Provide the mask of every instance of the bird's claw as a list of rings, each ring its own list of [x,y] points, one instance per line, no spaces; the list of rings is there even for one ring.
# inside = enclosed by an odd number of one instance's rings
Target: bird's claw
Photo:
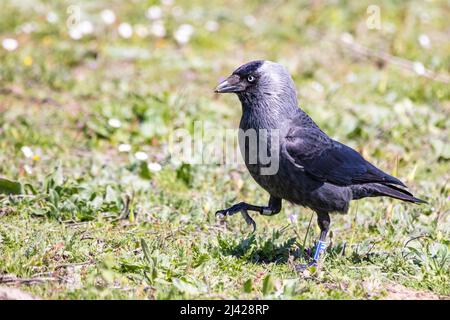
[[[248,213],[248,211],[246,210],[242,210],[241,213],[244,219],[248,225],[252,225],[253,229],[252,233],[254,233],[256,230],[256,223]]]
[[[240,205],[234,205],[231,207],[226,209],[220,210],[219,210],[215,213],[216,217],[220,219],[224,219],[227,216],[229,216],[233,215],[238,212],[239,212],[243,210],[238,206]]]
[[[216,218],[223,220],[228,216],[234,215],[235,213],[240,212],[241,212],[243,218],[248,225],[252,225],[253,229],[252,233],[256,231],[256,224],[254,220],[252,219],[247,210],[242,208],[238,205],[235,205],[227,209],[217,211],[215,214]]]
[[[220,210],[215,213],[216,218],[221,219],[219,220],[224,220],[226,216],[226,210]]]

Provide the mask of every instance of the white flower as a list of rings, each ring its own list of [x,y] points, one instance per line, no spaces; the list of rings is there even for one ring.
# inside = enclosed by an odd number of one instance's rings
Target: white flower
[[[191,218],[187,215],[180,215],[180,222],[182,222],[187,223],[190,219]]]
[[[94,29],[93,24],[89,21],[85,20],[85,21],[80,22],[78,27],[82,34],[92,34],[92,33]]]
[[[137,36],[143,38],[147,37],[149,34],[149,29],[145,26],[141,24],[139,24],[134,26],[134,29]]]
[[[421,18],[422,22],[429,22],[431,20],[431,16],[429,12],[425,11],[421,11],[420,16],[420,20]]]
[[[156,172],[160,171],[162,168],[162,166],[158,163],[149,163],[148,165],[148,169],[151,171]]]
[[[402,101],[397,102],[394,106],[394,111],[398,114],[403,115],[406,113],[408,113],[413,112],[414,108],[414,106],[411,100],[407,99],[403,99]]]
[[[256,23],[257,21],[255,17],[251,15],[248,15],[244,17],[244,23],[249,27],[253,27]]]
[[[23,33],[29,34],[33,32],[37,29],[36,24],[37,23],[31,22],[27,23],[26,23],[20,26],[20,31],[25,32]]]
[[[59,21],[59,17],[58,14],[52,11],[51,11],[47,14],[46,19],[49,23],[54,24],[58,22]]]
[[[166,30],[164,25],[162,21],[155,21],[151,26],[151,30],[150,30],[153,36],[154,35],[156,37],[161,38],[165,36],[166,34]]]
[[[24,165],[24,169],[27,174],[32,174],[33,172],[33,170],[31,166],[29,165]]]
[[[184,44],[188,43],[194,31],[194,29],[192,25],[188,24],[183,24],[175,31],[174,36],[175,40],[180,44]]]
[[[427,49],[431,47],[431,42],[429,38],[426,34],[421,34],[418,39],[420,44],[423,48],[427,48]]]
[[[77,40],[81,39],[83,35],[83,34],[81,30],[78,25],[76,27],[70,28],[69,33],[69,35],[72,39]]]
[[[102,19],[105,24],[109,25],[113,24],[116,20],[116,16],[114,12],[112,10],[106,9],[104,10],[102,10],[100,14]]]
[[[421,62],[416,61],[415,63],[414,61],[413,67],[414,71],[419,75],[424,75],[426,72],[426,70],[424,66]]]
[[[124,38],[129,38],[131,37],[133,33],[133,29],[131,25],[128,23],[121,23],[118,28],[119,35]]]
[[[175,6],[171,11],[171,12],[174,17],[178,17],[182,15],[183,13],[183,9],[179,6]]]
[[[348,74],[346,78],[346,79],[349,83],[353,83],[353,82],[357,81],[357,75],[356,77],[355,73],[352,72]]]
[[[26,158],[32,158],[34,154],[34,153],[31,148],[27,146],[23,146],[21,149],[22,152]]]
[[[131,151],[131,145],[127,144],[120,144],[118,147],[119,152],[127,152]]]
[[[352,35],[349,33],[343,33],[341,36],[341,41],[345,42],[343,43],[349,44],[353,43],[354,39]]]
[[[217,21],[211,20],[209,21],[207,21],[205,25],[206,30],[211,32],[215,32],[219,29],[219,25]]]
[[[397,30],[397,26],[393,23],[391,23],[387,21],[386,20],[383,24],[383,28],[387,33],[394,34]]]
[[[397,93],[393,91],[391,91],[386,95],[385,99],[387,102],[391,104],[395,102],[397,98]]]
[[[120,120],[118,119],[112,118],[108,120],[108,123],[111,127],[116,128],[120,128],[121,126],[122,125]]]
[[[146,12],[146,17],[150,20],[156,20],[161,18],[162,16],[162,9],[158,6],[152,6],[148,8]]]
[[[8,51],[13,51],[17,49],[18,45],[18,41],[16,39],[10,38],[5,38],[4,40],[3,38],[2,44],[3,48]]]
[[[314,90],[320,93],[322,93],[324,90],[324,88],[322,84],[316,81],[313,81],[311,85]]]
[[[135,157],[137,160],[144,161],[148,159],[148,155],[145,152],[139,151],[135,153]]]

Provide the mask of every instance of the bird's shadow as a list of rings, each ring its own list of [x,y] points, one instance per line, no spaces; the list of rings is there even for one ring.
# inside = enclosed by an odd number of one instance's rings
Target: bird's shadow
[[[279,264],[286,263],[290,257],[296,259],[299,257],[305,257],[305,252],[298,244],[295,237],[290,238],[284,241],[279,241],[281,234],[279,231],[274,231],[272,237],[266,238],[257,237],[254,233],[247,237],[239,241],[234,238],[219,238],[219,247],[223,255],[228,255],[243,259],[253,263],[263,264],[274,263]]]

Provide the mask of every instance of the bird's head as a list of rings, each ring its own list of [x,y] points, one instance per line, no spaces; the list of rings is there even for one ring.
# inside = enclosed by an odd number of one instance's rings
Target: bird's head
[[[259,60],[246,63],[238,68],[226,79],[219,84],[214,91],[217,93],[235,93],[239,96],[248,94],[254,96],[258,96],[261,98],[273,96],[288,95],[296,97],[295,87],[292,79],[288,71],[280,64],[270,61]]]

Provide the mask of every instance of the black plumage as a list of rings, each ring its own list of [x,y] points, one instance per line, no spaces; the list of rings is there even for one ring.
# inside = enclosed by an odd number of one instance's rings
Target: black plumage
[[[316,260],[323,246],[330,222],[329,213],[336,212],[347,213],[350,201],[367,197],[387,196],[413,203],[423,203],[424,201],[414,197],[400,180],[382,171],[367,161],[355,150],[327,136],[316,124],[298,105],[294,83],[286,69],[279,64],[267,61],[254,61],[241,66],[226,80],[216,88],[216,93],[232,92],[237,94],[241,102],[243,112],[240,124],[240,136],[251,129],[257,132],[264,130],[268,132],[267,154],[275,151],[278,161],[278,170],[272,174],[262,174],[263,170],[267,165],[261,161],[259,150],[253,146],[243,136],[239,139],[242,153],[247,167],[252,176],[270,195],[269,206],[256,206],[242,202],[227,209],[218,211],[221,216],[231,215],[238,212],[242,213],[247,222],[255,224],[248,214],[248,210],[267,215],[277,214],[281,209],[282,199],[313,209],[318,215],[318,222],[322,232],[314,260]],[[250,161],[250,154],[258,150],[255,163]],[[260,135],[255,142],[260,146]],[[274,142],[278,147],[273,150]]]

